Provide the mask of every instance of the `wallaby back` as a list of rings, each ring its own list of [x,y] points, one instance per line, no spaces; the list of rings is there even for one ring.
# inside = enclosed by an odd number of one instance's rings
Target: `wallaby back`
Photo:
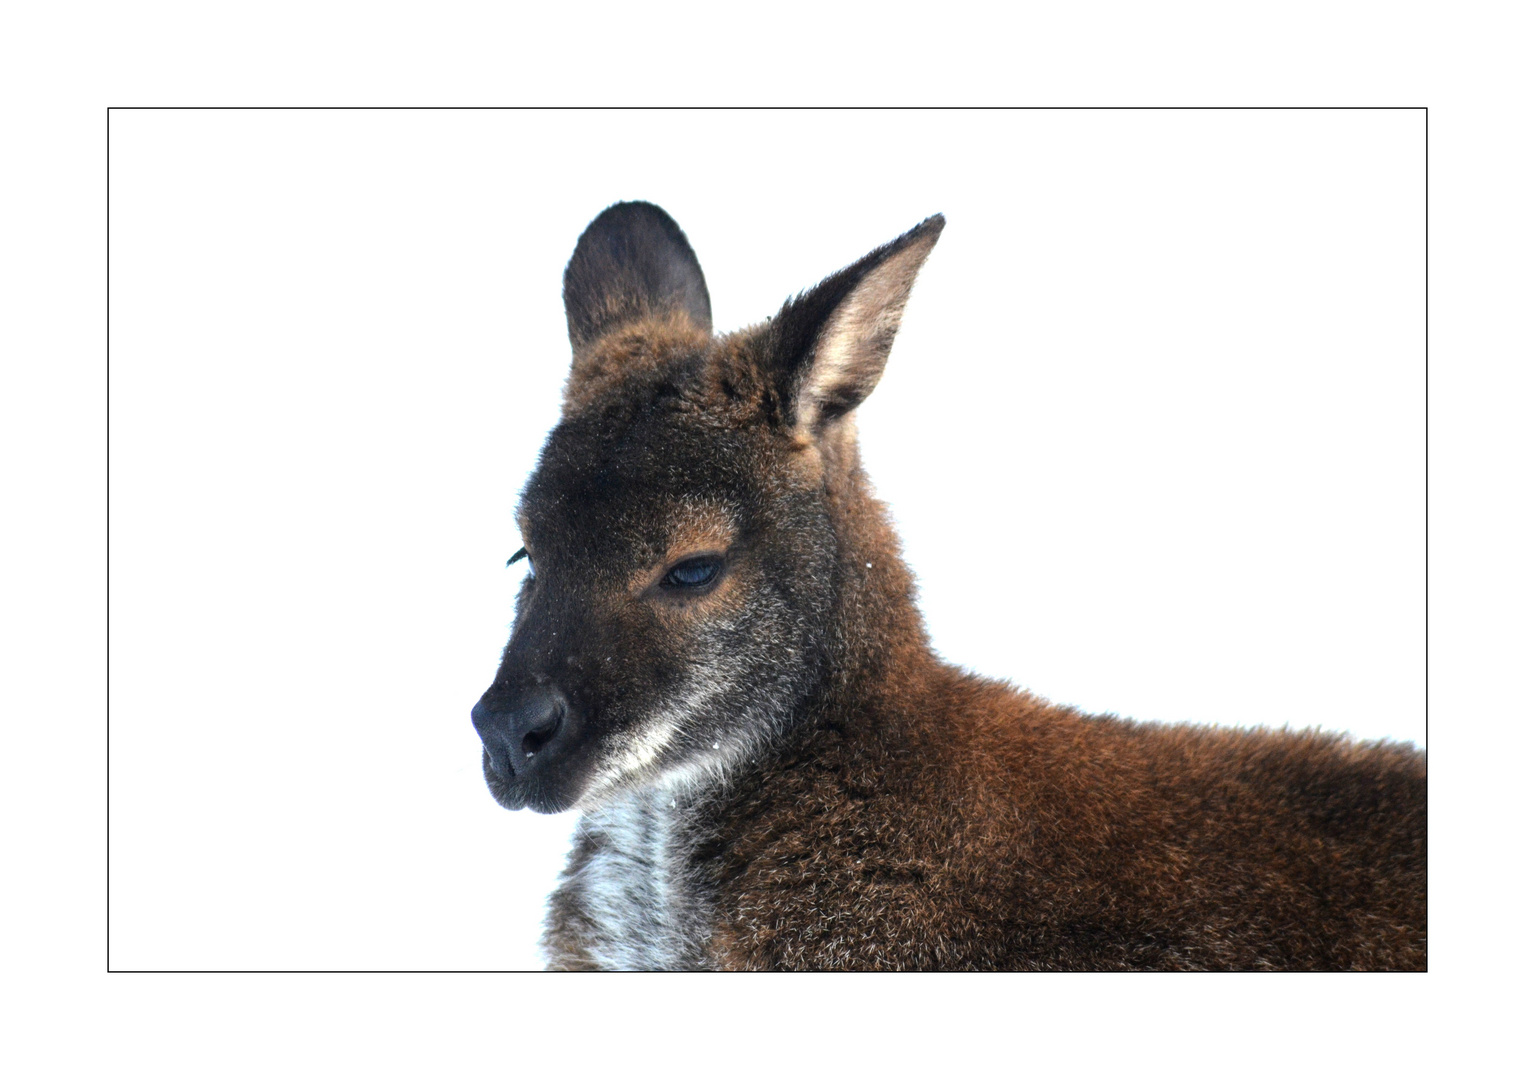
[[[571,861],[551,902],[544,945],[553,968],[1423,969],[1426,965],[1426,765],[1408,744],[1364,744],[1336,735],[1145,724],[1083,715],[942,663],[930,649],[896,537],[859,464],[853,412],[878,383],[914,281],[945,223],[936,216],[791,300],[767,323],[715,337],[703,274],[680,228],[650,203],[620,203],[603,212],[581,237],[564,278],[573,359],[564,408],[518,507],[530,567],[499,673],[474,710],[489,788],[505,807],[584,811]]]

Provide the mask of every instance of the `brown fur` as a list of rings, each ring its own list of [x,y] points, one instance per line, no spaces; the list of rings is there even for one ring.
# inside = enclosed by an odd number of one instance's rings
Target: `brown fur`
[[[1426,965],[1426,762],[1409,744],[1361,743],[1333,734],[1154,725],[1080,714],[942,663],[930,649],[896,537],[859,464],[852,411],[877,381],[908,290],[942,223],[935,219],[800,297],[769,323],[712,339],[699,324],[709,307],[700,275],[688,295],[693,316],[625,284],[624,302],[567,290],[575,355],[562,423],[524,499],[523,520],[539,578],[526,588],[501,672],[475,714],[487,742],[487,779],[506,805],[583,806],[591,823],[551,904],[546,945],[552,967],[647,966],[878,969],[1424,969]],[[522,736],[527,705],[552,684],[563,694],[547,746],[494,774],[490,748]],[[709,591],[664,590],[668,567],[703,549],[729,551]],[[649,759],[635,754],[660,715],[678,730]],[[677,703],[705,691],[719,695],[693,710]]]

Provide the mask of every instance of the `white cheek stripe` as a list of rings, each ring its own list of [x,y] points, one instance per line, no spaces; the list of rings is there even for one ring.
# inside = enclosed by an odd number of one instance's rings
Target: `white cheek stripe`
[[[625,778],[641,771],[658,757],[672,741],[682,725],[689,717],[708,704],[709,700],[725,688],[694,680],[677,703],[664,709],[646,729],[613,752],[580,801],[583,806],[593,805],[592,796],[599,795]]]
[[[622,773],[637,771],[652,762],[670,742],[678,730],[677,726],[664,713],[662,719],[633,741],[614,764],[613,768]]]

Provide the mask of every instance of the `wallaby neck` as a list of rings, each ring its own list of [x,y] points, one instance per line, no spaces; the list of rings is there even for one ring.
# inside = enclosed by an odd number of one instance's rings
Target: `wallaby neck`
[[[876,699],[923,676],[940,661],[933,654],[915,598],[915,581],[901,554],[899,541],[884,505],[876,498],[853,450],[853,458],[837,483],[827,483],[828,502],[838,543],[838,584],[825,685],[832,696],[847,704]]]

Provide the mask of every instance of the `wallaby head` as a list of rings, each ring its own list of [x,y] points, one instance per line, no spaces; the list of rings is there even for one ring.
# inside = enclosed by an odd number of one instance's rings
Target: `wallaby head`
[[[599,803],[617,789],[719,775],[782,729],[808,694],[821,692],[849,645],[847,613],[872,595],[869,578],[883,579],[882,593],[908,609],[910,585],[877,512],[868,515],[851,413],[873,389],[883,371],[914,278],[945,225],[937,215],[789,301],[767,323],[715,337],[708,292],[698,261],[677,223],[655,205],[632,201],[607,208],[582,234],[564,275],[564,297],[573,356],[560,422],[550,435],[516,511],[528,562],[512,633],[494,681],[473,710],[488,786],[503,806],[550,812]]]

